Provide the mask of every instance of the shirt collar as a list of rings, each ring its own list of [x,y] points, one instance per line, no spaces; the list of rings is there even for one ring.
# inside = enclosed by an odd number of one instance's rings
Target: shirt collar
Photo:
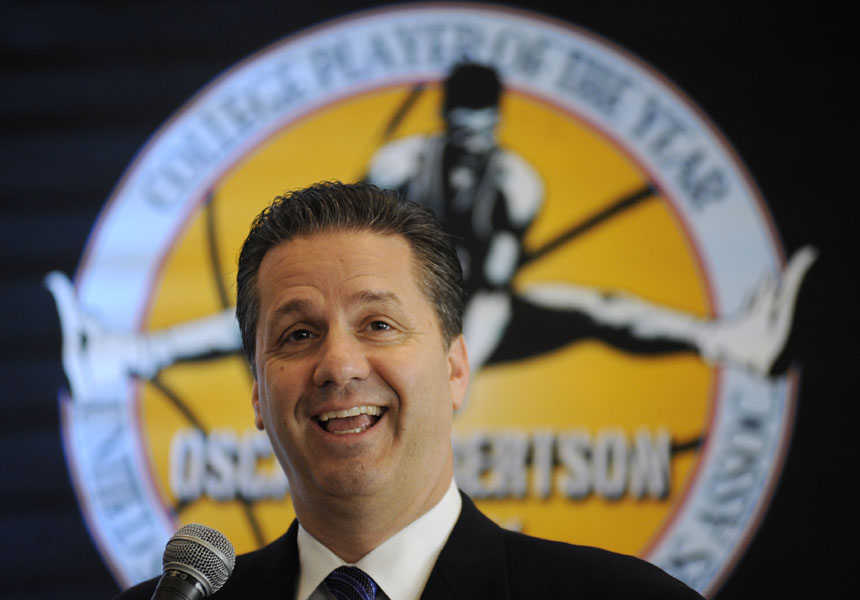
[[[371,551],[354,565],[370,575],[391,600],[415,600],[419,598],[436,561],[460,514],[462,501],[453,480],[440,501],[431,509]],[[330,572],[346,563],[317,540],[299,524],[297,540],[300,564],[300,575],[296,600],[307,600]]]

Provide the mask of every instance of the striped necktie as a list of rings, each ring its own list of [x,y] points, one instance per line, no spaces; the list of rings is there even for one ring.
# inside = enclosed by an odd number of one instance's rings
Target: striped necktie
[[[325,584],[337,600],[375,600],[378,588],[373,579],[357,567],[342,566],[330,573],[325,580]]]

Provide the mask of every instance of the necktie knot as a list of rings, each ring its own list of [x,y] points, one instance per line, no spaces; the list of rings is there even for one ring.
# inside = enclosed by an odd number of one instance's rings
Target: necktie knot
[[[376,582],[358,567],[342,566],[331,572],[325,579],[326,585],[337,600],[375,600],[378,589]]]

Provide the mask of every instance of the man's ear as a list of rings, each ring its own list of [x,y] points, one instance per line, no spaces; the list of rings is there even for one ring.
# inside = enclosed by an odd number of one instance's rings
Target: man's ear
[[[468,388],[470,377],[470,371],[467,351],[464,336],[461,334],[451,342],[447,355],[449,375],[449,382],[453,404],[453,409],[458,410],[462,404]]]
[[[264,430],[264,426],[261,413],[259,396],[258,385],[257,381],[255,380],[252,387],[252,404],[254,412],[255,420],[255,425],[258,430]]]

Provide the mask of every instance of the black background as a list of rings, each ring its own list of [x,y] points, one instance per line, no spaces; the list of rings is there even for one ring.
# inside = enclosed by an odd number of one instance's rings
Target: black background
[[[61,447],[57,393],[65,384],[60,358],[60,329],[53,302],[40,280],[53,268],[73,274],[91,228],[110,191],[140,147],[170,115],[218,73],[263,46],[297,30],[360,7],[354,2],[269,3],[185,2],[19,2],[0,3],[0,200],[3,204],[0,225],[0,387],[0,529],[2,536],[0,595],[11,598],[107,598],[117,590],[82,521]],[[554,4],[539,0],[526,7],[590,29],[651,63],[699,104],[732,143],[762,189],[788,253],[809,242],[821,249],[821,258],[807,278],[791,343],[792,355],[803,367],[797,422],[786,467],[769,512],[741,561],[718,594],[719,598],[776,598],[802,594],[835,598],[856,590],[858,555],[855,527],[858,432],[853,415],[858,393],[847,384],[856,360],[856,205],[857,18],[852,9],[801,3],[665,3],[615,2]]]

